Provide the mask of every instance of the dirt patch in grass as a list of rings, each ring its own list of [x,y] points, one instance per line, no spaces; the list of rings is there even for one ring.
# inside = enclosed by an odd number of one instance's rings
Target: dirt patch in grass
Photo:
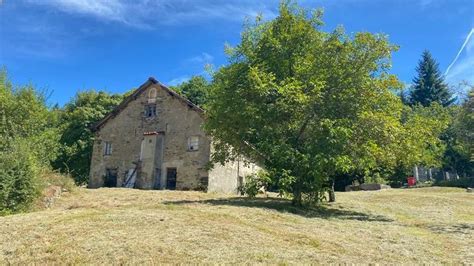
[[[92,190],[82,189],[62,197],[49,209],[31,213],[0,217],[0,264],[53,263],[121,264],[156,263],[283,263],[287,264],[316,263],[445,263],[453,264],[474,262],[474,194],[466,193],[463,189],[441,188],[425,188],[421,189],[338,193],[336,204],[327,204],[318,208],[295,208],[286,200],[278,198],[266,198],[248,199],[224,195],[193,192],[161,191],[145,191],[125,189],[102,189]]]

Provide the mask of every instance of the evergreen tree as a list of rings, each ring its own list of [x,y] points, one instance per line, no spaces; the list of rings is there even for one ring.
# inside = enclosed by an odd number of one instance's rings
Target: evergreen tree
[[[449,90],[439,69],[439,65],[432,56],[429,51],[425,50],[422,55],[422,59],[420,61],[416,70],[418,74],[413,80],[414,85],[410,94],[410,104],[413,105],[420,104],[424,106],[429,106],[431,103],[436,102],[444,106],[452,104],[455,100]]]

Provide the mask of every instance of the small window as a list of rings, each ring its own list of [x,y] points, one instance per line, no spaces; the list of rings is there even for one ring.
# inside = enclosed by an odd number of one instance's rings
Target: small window
[[[110,142],[105,142],[104,149],[104,155],[111,155],[112,153],[112,143]]]
[[[191,151],[195,151],[199,149],[199,137],[197,136],[192,136],[188,138],[188,150]]]
[[[145,108],[145,117],[148,118],[152,118],[156,117],[157,112],[156,111],[156,105],[152,104],[154,105],[146,105]]]

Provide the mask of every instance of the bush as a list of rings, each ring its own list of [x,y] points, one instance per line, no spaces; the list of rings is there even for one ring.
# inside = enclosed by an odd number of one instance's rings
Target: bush
[[[17,212],[23,211],[29,208],[30,204],[40,195],[40,184],[37,178],[38,172],[35,162],[30,153],[28,147],[25,143],[14,143],[7,152],[0,152],[0,215],[4,215]]]
[[[458,179],[446,180],[437,181],[435,184],[436,186],[449,187],[458,187],[465,188],[469,187],[473,188],[474,186],[474,178],[472,177],[470,178],[462,178]]]
[[[246,176],[245,179],[244,184],[238,188],[239,192],[243,195],[245,195],[249,197],[255,197],[258,193],[259,189],[262,187],[267,187],[271,180],[267,172],[263,171],[259,171],[259,172]]]
[[[0,70],[0,215],[19,212],[29,209],[33,202],[40,196],[43,189],[50,185],[58,185],[67,189],[72,189],[71,182],[66,178],[59,175],[52,175],[50,169],[50,163],[56,159],[61,146],[60,141],[61,126],[59,119],[60,111],[56,108],[50,109],[46,102],[46,94],[38,91],[32,86],[15,86],[9,80],[5,70]]]
[[[71,177],[52,171],[45,166],[41,166],[41,164],[37,164],[37,159],[29,153],[30,149],[23,143],[16,143],[6,152],[0,153],[0,216],[16,213],[29,210],[35,201],[41,198],[41,193],[46,188],[50,186],[58,186],[69,191],[73,191],[76,187],[74,181]]]

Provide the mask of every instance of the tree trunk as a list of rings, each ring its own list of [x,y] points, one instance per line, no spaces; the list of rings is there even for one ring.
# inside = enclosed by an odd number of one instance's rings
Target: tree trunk
[[[293,189],[293,194],[292,205],[297,206],[302,206],[302,199],[301,186],[298,181],[298,183],[296,183]]]
[[[335,182],[334,177],[331,182],[331,186],[329,192],[329,202],[334,202],[336,201],[334,188]]]
[[[292,205],[297,206],[302,206],[302,198],[301,191],[298,190],[293,193]]]

